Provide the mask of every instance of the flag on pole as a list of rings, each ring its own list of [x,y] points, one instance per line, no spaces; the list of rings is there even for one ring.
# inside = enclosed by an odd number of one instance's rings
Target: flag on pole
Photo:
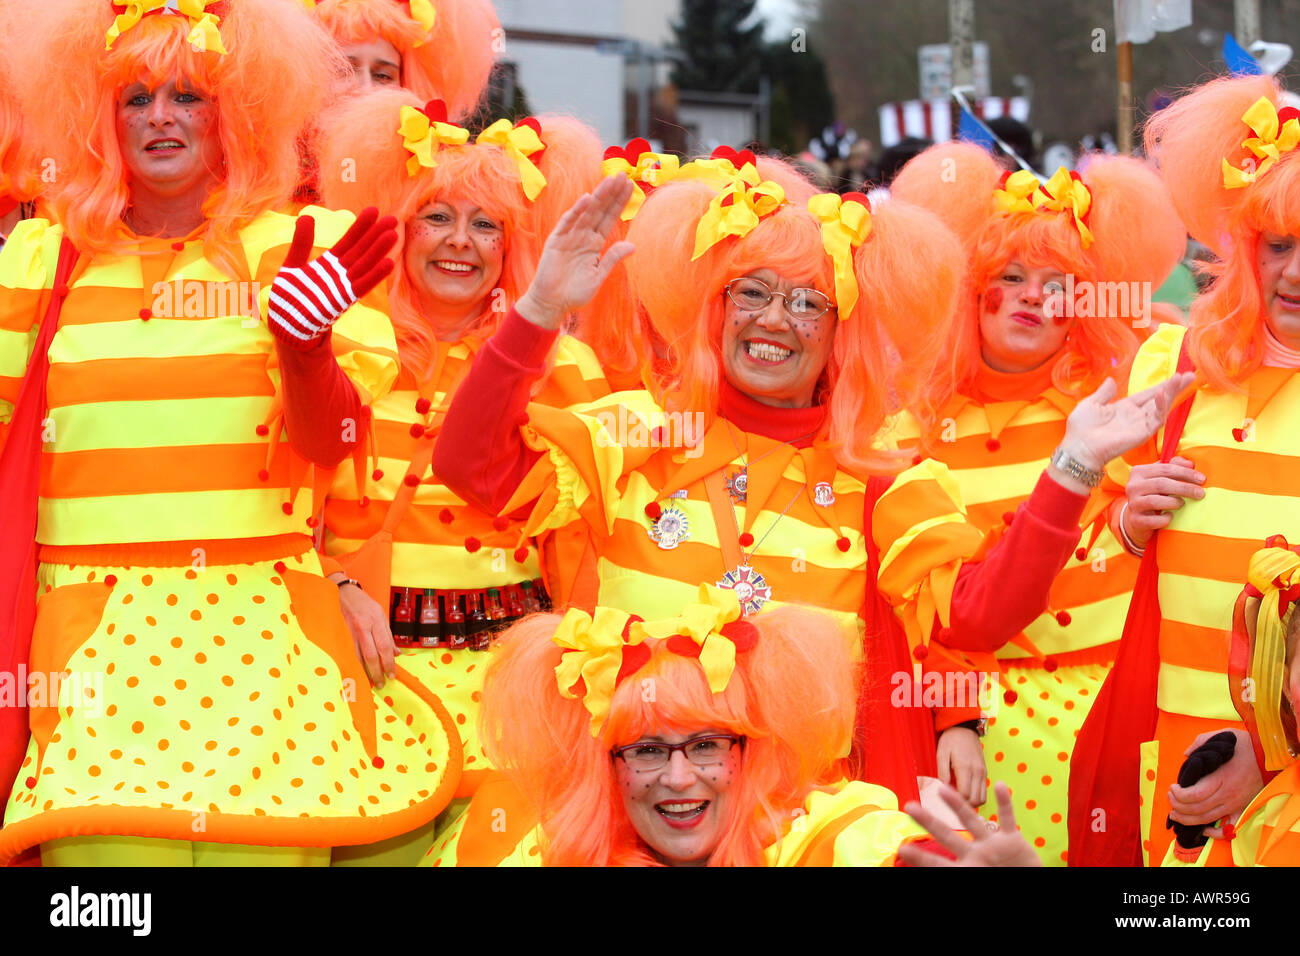
[[[1251,53],[1240,45],[1232,34],[1225,34],[1222,51],[1225,62],[1232,76],[1244,76],[1259,75],[1263,73],[1262,68]]]
[[[1193,23],[1191,0],[1114,0],[1114,13],[1116,28],[1116,42],[1141,44],[1151,41],[1157,32],[1169,32],[1189,26]]]

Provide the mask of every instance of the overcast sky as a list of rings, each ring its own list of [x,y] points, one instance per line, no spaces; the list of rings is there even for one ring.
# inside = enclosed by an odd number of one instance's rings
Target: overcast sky
[[[786,32],[792,24],[796,8],[794,0],[758,0],[757,9],[769,22],[769,34]]]

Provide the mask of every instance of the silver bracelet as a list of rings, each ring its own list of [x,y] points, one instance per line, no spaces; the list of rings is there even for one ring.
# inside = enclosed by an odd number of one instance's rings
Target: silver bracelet
[[[353,585],[359,589],[364,590],[361,584],[357,580],[346,577],[335,582],[337,586],[341,589],[341,587],[347,584]]]
[[[1126,550],[1131,554],[1138,557],[1142,557],[1145,552],[1145,548],[1140,548],[1133,542],[1125,528],[1124,523],[1124,518],[1127,512],[1129,506],[1127,501],[1124,502],[1119,519],[1119,528],[1121,541]]]

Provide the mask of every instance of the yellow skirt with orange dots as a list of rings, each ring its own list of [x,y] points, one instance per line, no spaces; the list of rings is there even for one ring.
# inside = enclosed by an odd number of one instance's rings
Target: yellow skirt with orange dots
[[[989,798],[980,812],[996,820],[996,805],[991,786],[992,781],[1004,781],[1011,787],[1015,800],[1017,825],[1046,865],[1066,866],[1068,839],[1068,773],[1075,740],[1112,664],[1116,645],[1112,644],[1058,657],[1053,670],[1031,660],[1006,661],[1003,692],[997,701],[997,713],[989,718],[987,734],[983,742],[990,783]]]
[[[34,845],[71,837],[108,835],[240,845],[323,847],[377,842],[421,827],[447,806],[459,784],[463,754],[457,727],[440,701],[399,665],[397,679],[372,692],[339,609],[336,587],[323,577],[308,538],[298,535],[242,541],[41,549],[37,615],[29,660],[31,739],[0,830],[0,865]]]

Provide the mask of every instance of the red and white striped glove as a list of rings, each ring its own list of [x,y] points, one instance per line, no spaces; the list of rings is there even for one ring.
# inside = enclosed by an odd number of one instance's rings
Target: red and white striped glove
[[[284,344],[299,351],[306,351],[315,347],[342,313],[391,273],[394,263],[384,256],[397,242],[396,219],[391,216],[379,217],[377,208],[367,207],[358,216],[351,228],[332,248],[309,262],[307,258],[314,242],[315,220],[307,214],[298,218],[290,249],[272,285],[268,311],[268,323],[273,334]]]

